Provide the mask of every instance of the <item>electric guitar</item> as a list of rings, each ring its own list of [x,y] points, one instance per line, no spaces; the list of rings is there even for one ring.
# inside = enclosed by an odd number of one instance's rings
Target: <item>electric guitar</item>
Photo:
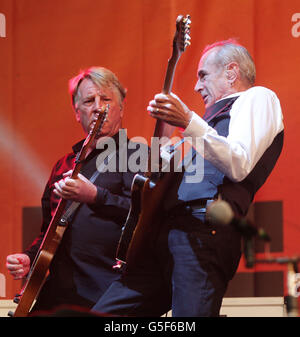
[[[25,284],[20,293],[16,295],[14,302],[18,304],[14,313],[9,311],[8,315],[15,317],[27,317],[33,303],[37,299],[39,292],[42,287],[47,276],[50,264],[62,239],[64,233],[68,225],[65,214],[70,211],[70,207],[65,211],[67,200],[61,198],[60,200],[36,256],[28,274]],[[109,107],[108,105],[99,111],[97,118],[93,127],[86,138],[82,147],[76,158],[73,170],[71,176],[72,179],[76,179],[81,169],[82,162],[86,157],[88,149],[90,148],[94,141],[96,136],[100,133],[108,112]],[[73,202],[73,205],[78,206],[80,203]]]
[[[120,238],[117,250],[116,257],[117,264],[113,268],[121,268],[124,264],[131,265],[143,263],[144,257],[157,234],[159,230],[162,200],[165,196],[174,174],[172,171],[167,173],[163,166],[162,161],[155,163],[148,163],[148,172],[144,175],[136,174],[132,183],[131,194],[131,207]],[[185,16],[179,15],[176,21],[176,30],[173,42],[173,48],[171,58],[169,59],[162,92],[168,94],[171,92],[176,66],[181,55],[190,44],[190,25],[191,21],[189,15]],[[173,134],[174,127],[157,118],[153,139],[164,137],[169,137]],[[152,173],[150,168],[152,164],[152,167],[159,166],[159,174]],[[172,166],[172,161],[174,152],[170,151],[171,162],[167,164],[170,169]],[[151,159],[151,155],[149,155],[149,162]]]

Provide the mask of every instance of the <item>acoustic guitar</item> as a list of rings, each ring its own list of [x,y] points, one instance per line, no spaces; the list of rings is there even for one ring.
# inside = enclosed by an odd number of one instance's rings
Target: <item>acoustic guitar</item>
[[[25,284],[20,293],[16,295],[14,302],[18,304],[14,313],[9,311],[8,315],[15,317],[24,317],[28,316],[33,303],[37,299],[40,289],[41,289],[48,274],[49,267],[54,256],[61,241],[68,224],[65,214],[70,211],[70,207],[77,207],[80,203],[73,202],[66,211],[66,206],[67,200],[61,198],[60,200],[35,258],[32,264],[26,280]],[[76,158],[71,176],[72,179],[76,179],[81,169],[82,162],[86,157],[88,149],[92,146],[96,136],[100,133],[108,112],[109,107],[108,105],[100,110],[94,125],[84,142],[81,149]]]
[[[151,155],[149,155],[148,172],[144,175],[136,174],[133,180],[131,190],[131,206],[119,242],[116,255],[116,264],[113,268],[121,268],[124,264],[131,265],[142,264],[146,253],[155,239],[160,227],[160,219],[162,212],[161,208],[162,204],[174,175],[174,171],[167,172],[164,167],[162,159],[157,163],[150,163]],[[171,58],[169,59],[162,92],[168,94],[171,92],[176,66],[180,57],[190,43],[190,16],[178,15],[176,22],[176,30],[173,42],[173,46]],[[170,137],[175,128],[161,120],[157,119],[153,139],[157,139],[163,137]],[[168,167],[172,169],[172,163],[174,156],[174,151],[175,147],[170,147]],[[159,166],[159,173],[155,172],[151,172],[151,167]]]

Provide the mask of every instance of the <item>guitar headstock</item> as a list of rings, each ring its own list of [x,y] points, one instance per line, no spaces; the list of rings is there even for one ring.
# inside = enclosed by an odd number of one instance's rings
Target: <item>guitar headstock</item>
[[[176,30],[175,35],[173,41],[173,48],[171,57],[168,61],[168,66],[166,75],[163,88],[163,93],[167,94],[171,91],[174,74],[177,63],[181,55],[185,50],[187,46],[191,45],[190,38],[190,27],[191,21],[189,15],[184,16],[179,14],[176,21]]]
[[[109,104],[107,104],[107,105],[98,111],[98,114],[97,119],[94,125],[94,126],[91,131],[91,134],[94,134],[96,138],[97,137],[99,136],[102,129],[104,123],[107,117],[108,112],[109,108]]]
[[[109,108],[108,104],[105,106],[98,110],[98,114],[93,126],[89,132],[82,146],[81,150],[77,154],[75,161],[75,166],[73,170],[71,178],[76,178],[80,170],[80,166],[83,160],[85,159],[87,151],[95,139],[95,138],[99,136],[103,125],[106,119],[108,112]]]
[[[107,105],[98,110],[97,117],[92,128],[91,128],[87,137],[85,140],[84,145],[86,145],[90,143],[92,139],[96,138],[94,137],[99,137],[101,131],[104,123],[107,117],[108,112],[109,108],[109,104],[107,104]]]
[[[186,15],[185,18],[183,15],[179,15],[176,20],[176,31],[173,42],[173,49],[177,49],[176,50],[179,54],[185,51],[186,47],[187,47],[191,44],[190,39],[191,41],[190,32],[190,26],[191,22],[190,15]]]

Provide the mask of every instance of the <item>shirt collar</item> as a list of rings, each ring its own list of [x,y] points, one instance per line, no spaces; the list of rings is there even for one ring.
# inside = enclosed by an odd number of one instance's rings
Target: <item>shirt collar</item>
[[[237,92],[224,97],[223,97],[215,102],[216,103],[224,99],[226,99],[238,96],[245,91],[239,91],[241,92]]]

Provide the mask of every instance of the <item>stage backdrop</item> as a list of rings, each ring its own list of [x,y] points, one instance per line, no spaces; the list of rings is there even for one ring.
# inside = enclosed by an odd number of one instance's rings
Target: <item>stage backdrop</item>
[[[257,85],[266,86],[276,92],[282,104],[286,134],[283,152],[275,169],[265,185],[257,194],[251,216],[262,226],[266,226],[273,235],[271,249],[275,256],[300,254],[299,240],[300,234],[299,205],[299,161],[300,97],[299,90],[300,68],[300,0],[126,0],[0,0],[0,162],[0,298],[12,298],[20,286],[20,282],[13,281],[4,268],[7,254],[22,251],[38,230],[40,223],[40,198],[52,167],[58,158],[70,151],[72,144],[82,138],[82,131],[75,121],[67,89],[68,79],[76,74],[80,69],[94,65],[104,66],[114,71],[128,91],[125,110],[124,127],[128,129],[129,137],[142,136],[149,140],[153,132],[154,122],[145,111],[152,96],[161,91],[168,58],[170,56],[176,17],[180,14],[190,14],[192,21],[191,31],[192,43],[179,61],[173,89],[187,104],[202,117],[204,111],[200,96],[193,91],[196,79],[197,64],[204,46],[217,40],[235,37],[248,48],[257,65]],[[257,265],[251,269],[246,269],[242,259],[239,271],[227,296],[272,296],[282,294],[285,290],[285,265]],[[275,290],[270,286],[277,283]],[[240,282],[246,282],[246,287]]]

